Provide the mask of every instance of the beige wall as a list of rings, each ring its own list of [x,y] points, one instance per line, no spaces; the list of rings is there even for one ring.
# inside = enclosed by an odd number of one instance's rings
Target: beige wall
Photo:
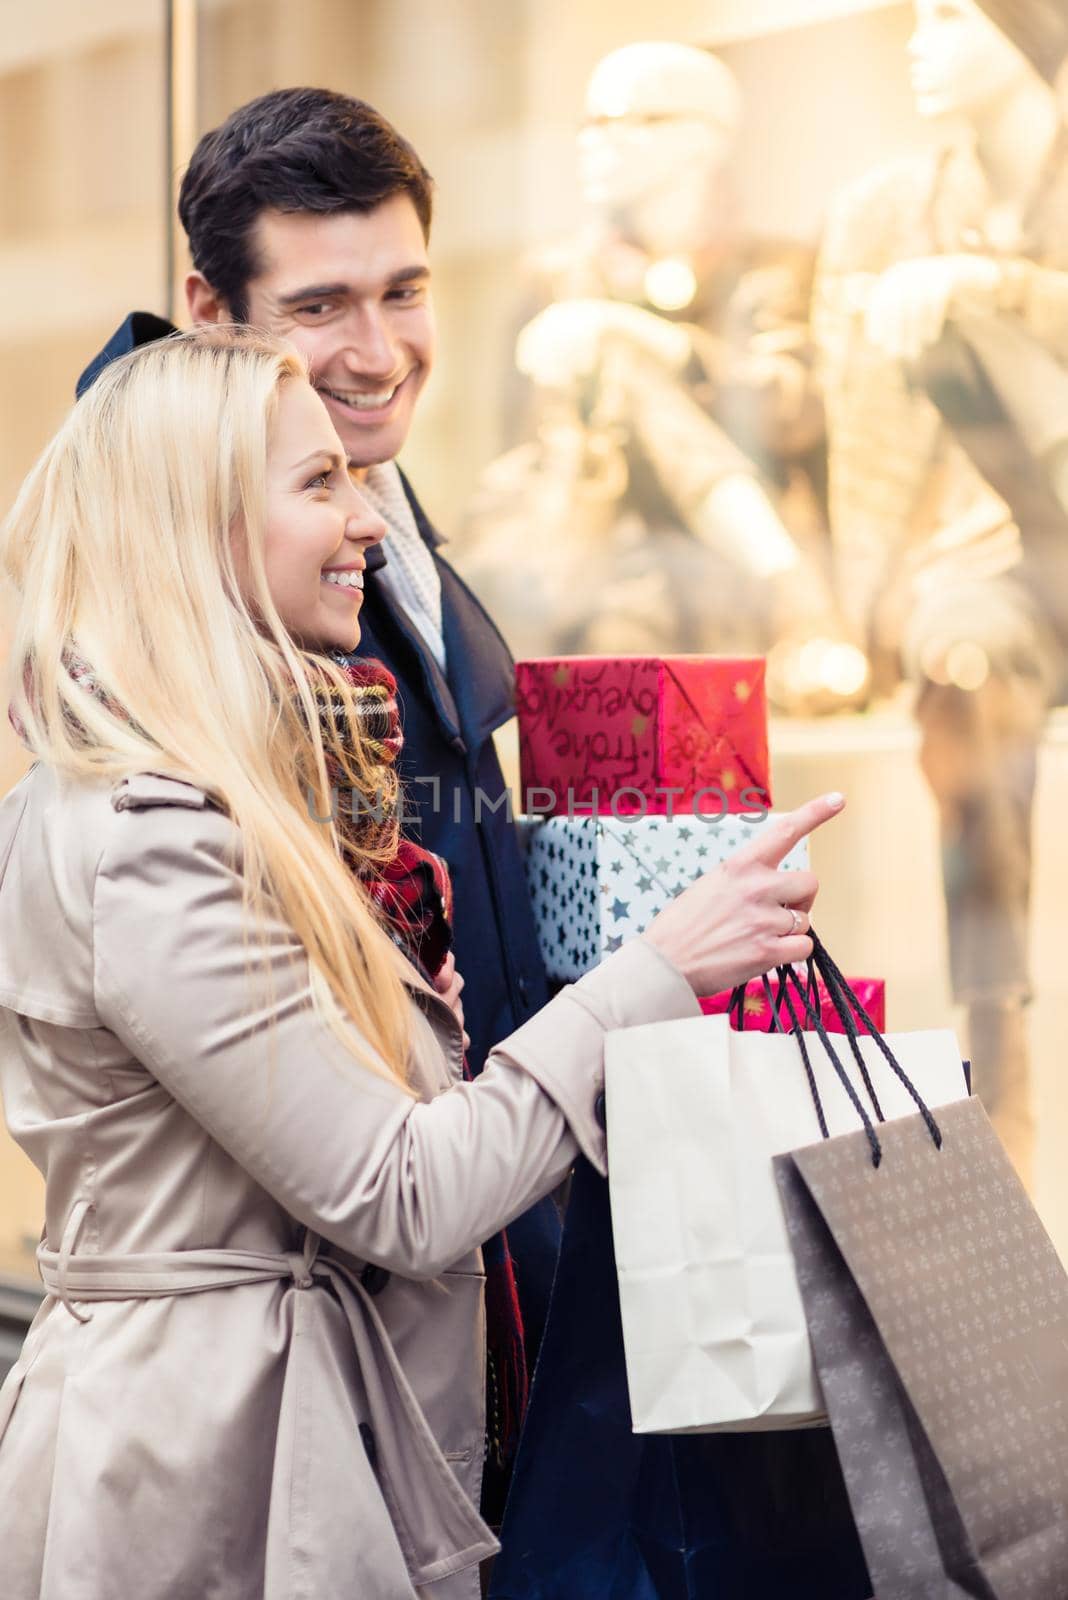
[[[4,0],[0,4],[0,455],[0,505],[8,506],[25,472],[70,403],[77,374],[129,308],[159,301],[163,283],[163,218],[164,174],[162,4],[96,0],[92,8],[70,5],[30,8]],[[7,786],[24,762],[4,718],[0,725],[0,785]]]
[[[7,508],[23,475],[71,402],[76,375],[129,309],[159,304],[164,282],[164,62],[161,3],[151,0],[51,0],[43,6],[0,0],[0,506]],[[33,1271],[33,1249],[40,1226],[41,1185],[29,1164],[6,1139],[0,1139],[0,1272]],[[23,771],[27,760],[0,713],[0,793]]]

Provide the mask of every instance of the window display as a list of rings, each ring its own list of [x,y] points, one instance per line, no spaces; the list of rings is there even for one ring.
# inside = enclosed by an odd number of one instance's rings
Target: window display
[[[920,116],[956,120],[952,131],[930,156],[885,165],[836,198],[823,251],[814,315],[824,362],[836,576],[841,603],[873,657],[876,684],[886,690],[903,670],[915,684],[923,769],[940,807],[952,985],[957,999],[966,1004],[976,1087],[1009,1148],[1026,1167],[1033,1137],[1023,1006],[1029,995],[1028,938],[1032,808],[1038,743],[1048,704],[1063,693],[1068,622],[1068,518],[1064,496],[1068,427],[1068,137],[1053,81],[1068,49],[1068,15],[1042,2],[1009,6],[971,0],[916,0],[909,70]]]
[[[413,138],[437,182],[431,260],[442,351],[403,462],[433,506],[456,563],[517,654],[765,654],[777,806],[821,786],[850,789],[850,815],[832,856],[814,858],[825,885],[827,934],[856,970],[886,974],[890,1025],[956,1024],[970,1040],[976,1078],[1022,1171],[1031,1170],[1055,1235],[1068,1241],[1068,1194],[1055,1150],[1068,1117],[1059,1077],[1059,1018],[1067,995],[1058,923],[1068,869],[1059,820],[1068,799],[1068,655],[1068,6],[1057,0],[671,0],[658,4],[406,0],[193,0],[181,6],[191,138],[269,87],[307,82],[367,98]],[[0,170],[0,339],[4,352],[0,477],[9,494],[66,406],[77,372],[131,308],[167,314],[169,206],[166,5],[56,6],[54,27],[10,4],[0,54],[0,113],[8,134]],[[5,1144],[0,1155],[0,1254],[12,1273],[33,1274],[37,1180]],[[0,751],[8,785],[25,763],[12,735]]]
[[[823,426],[813,385],[808,310],[813,255],[801,245],[750,236],[740,215],[731,166],[742,111],[738,86],[728,67],[707,51],[669,41],[628,45],[599,61],[589,81],[576,165],[587,216],[577,237],[534,262],[525,323],[518,334],[505,422],[519,442],[486,471],[469,521],[466,570],[518,653],[766,649],[780,630],[799,631],[824,604],[818,545],[822,528]],[[537,572],[519,572],[507,553],[535,537],[539,545]]]

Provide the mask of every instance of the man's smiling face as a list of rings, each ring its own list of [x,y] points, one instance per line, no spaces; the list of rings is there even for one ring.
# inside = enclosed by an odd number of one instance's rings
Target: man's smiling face
[[[402,192],[367,212],[316,213],[265,211],[256,222],[252,243],[258,270],[247,286],[247,321],[289,340],[308,359],[313,383],[322,396],[354,469],[394,459],[407,437],[418,396],[432,368],[435,340],[426,244],[417,212],[409,196]]]

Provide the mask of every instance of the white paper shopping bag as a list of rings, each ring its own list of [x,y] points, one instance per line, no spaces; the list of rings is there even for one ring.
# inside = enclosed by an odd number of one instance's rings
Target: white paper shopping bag
[[[772,1157],[820,1140],[821,1130],[798,1043],[791,1034],[735,1033],[722,1015],[617,1030],[606,1039],[606,1094],[610,1196],[632,1418],[634,1432],[751,1431],[813,1425],[825,1419],[797,1280],[772,1167]],[[952,1031],[886,1035],[886,1043],[927,1104],[935,1107],[967,1096],[959,1046]],[[830,1134],[854,1131],[861,1123],[816,1033],[804,1037]],[[888,1120],[916,1113],[915,1103],[871,1037],[858,1042],[883,1114]],[[861,1075],[845,1037],[834,1042],[860,1100],[870,1109]]]

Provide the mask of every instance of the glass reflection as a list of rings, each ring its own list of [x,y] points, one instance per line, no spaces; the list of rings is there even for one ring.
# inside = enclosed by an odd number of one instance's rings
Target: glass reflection
[[[814,255],[800,244],[752,238],[745,230],[731,169],[741,110],[740,91],[729,69],[712,54],[682,44],[650,43],[624,47],[601,59],[590,78],[576,158],[587,220],[579,236],[535,265],[516,346],[506,428],[514,446],[485,472],[466,532],[465,569],[518,653],[763,649],[786,632],[801,645],[832,611],[824,564],[826,538],[823,418],[813,384],[808,309]],[[833,671],[854,683],[865,662],[851,644],[840,645]],[[535,553],[534,562],[517,564],[518,550]]]
[[[891,690],[903,672],[915,687],[922,767],[939,805],[954,997],[966,1005],[975,1084],[1021,1172],[1028,1172],[1033,1139],[1023,1007],[1029,995],[1028,934],[1032,816],[1038,744],[1047,706],[1064,694],[1068,616],[1068,136],[1054,84],[1068,49],[1068,13],[1044,0],[917,0],[908,62],[920,116],[948,120],[945,139],[932,155],[884,166],[842,193],[832,211],[819,271],[814,307],[828,418],[831,515],[838,591],[857,643],[869,653],[875,691]]]

